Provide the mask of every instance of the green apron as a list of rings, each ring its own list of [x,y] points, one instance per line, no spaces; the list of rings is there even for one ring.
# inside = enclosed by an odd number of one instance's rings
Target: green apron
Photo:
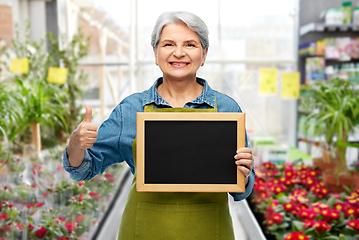
[[[196,239],[201,240],[235,240],[234,235],[232,219],[230,215],[227,193],[187,193],[165,192],[136,192],[136,174],[135,172],[121,221],[118,238],[120,240],[177,240],[188,239],[192,240]],[[154,109],[153,104],[145,106],[144,112],[217,112],[217,107],[208,109],[180,108],[164,108]],[[134,161],[136,166],[136,138],[132,146]]]

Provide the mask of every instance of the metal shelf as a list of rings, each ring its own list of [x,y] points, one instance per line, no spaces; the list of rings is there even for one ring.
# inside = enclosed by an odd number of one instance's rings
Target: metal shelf
[[[331,25],[333,24],[315,23],[310,23],[301,27],[299,32],[300,36],[302,36],[308,33],[313,32],[354,32],[359,31],[359,24],[339,24]]]

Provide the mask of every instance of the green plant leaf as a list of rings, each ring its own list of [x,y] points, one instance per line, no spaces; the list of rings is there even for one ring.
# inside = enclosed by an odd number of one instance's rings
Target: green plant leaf
[[[292,222],[293,226],[292,224],[293,228],[293,231],[304,231],[305,227],[304,229],[304,223],[301,221],[294,221]]]

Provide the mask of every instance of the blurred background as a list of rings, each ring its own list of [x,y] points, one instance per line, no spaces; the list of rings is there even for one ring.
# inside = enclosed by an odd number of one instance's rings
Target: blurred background
[[[359,37],[359,1],[325,0],[206,0],[170,2],[163,0],[0,0],[0,231],[0,239],[114,239],[121,214],[110,215],[122,211],[131,179],[127,165],[119,164],[108,169],[104,174],[86,182],[73,182],[62,168],[62,154],[71,133],[83,119],[86,104],[91,104],[93,111],[92,121],[99,125],[107,118],[115,106],[128,95],[148,89],[163,74],[156,65],[150,38],[157,16],[166,11],[188,11],[200,16],[209,28],[209,50],[204,67],[198,70],[197,76],[206,79],[212,88],[228,95],[236,100],[246,114],[246,127],[257,165],[270,162],[281,166],[299,159],[306,164],[319,167],[330,163],[336,165],[335,174],[359,172]],[[245,202],[231,207],[237,239],[265,239],[256,221]],[[344,192],[337,180],[333,186],[326,183],[332,193]],[[278,195],[267,186],[270,195]],[[356,182],[351,189],[359,187]]]
[[[145,90],[162,74],[154,62],[154,56],[150,41],[150,36],[157,17],[163,12],[182,10],[193,12],[202,18],[209,28],[210,47],[205,67],[200,69],[198,76],[207,79],[212,87],[233,97],[248,114],[247,127],[248,131],[260,134],[272,134],[285,141],[295,144],[296,100],[282,100],[278,95],[267,96],[258,94],[258,74],[260,68],[277,68],[279,72],[292,72],[296,70],[296,4],[294,0],[279,0],[269,3],[265,1],[237,1],[233,0],[199,1],[183,1],[179,4],[169,4],[165,1],[89,1],[85,0],[63,1],[7,1],[1,0],[1,28],[0,36],[9,48],[10,53],[12,45],[11,40],[15,31],[15,25],[18,24],[18,28],[22,34],[28,20],[30,24],[29,34],[30,40],[39,40],[47,32],[51,32],[62,41],[63,47],[70,42],[75,34],[81,29],[84,39],[90,37],[88,54],[79,60],[78,70],[82,70],[87,76],[87,82],[81,86],[83,93],[83,101],[90,104],[95,108],[96,122],[101,123],[108,115],[114,106],[131,93]],[[43,48],[49,47],[44,43]]]

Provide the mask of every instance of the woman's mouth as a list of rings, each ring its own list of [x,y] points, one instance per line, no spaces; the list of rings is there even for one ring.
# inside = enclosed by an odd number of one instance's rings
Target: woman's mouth
[[[186,66],[190,63],[184,62],[170,62],[171,65],[175,67],[181,67]]]

